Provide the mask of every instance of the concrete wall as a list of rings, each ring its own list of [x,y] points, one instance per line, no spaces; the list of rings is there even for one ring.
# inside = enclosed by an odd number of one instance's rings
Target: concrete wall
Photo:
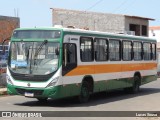
[[[11,36],[12,33],[15,28],[20,27],[20,19],[16,17],[10,17],[4,16],[0,16],[0,43],[5,39]]]
[[[92,12],[78,11],[73,10],[57,9],[52,9],[53,11],[53,25],[63,25],[64,27],[71,26],[75,26],[77,28],[89,28],[91,30],[101,31],[108,32],[112,32],[119,33],[124,32],[125,26],[125,17],[122,15],[111,14],[101,13]]]
[[[143,36],[142,35],[142,25],[148,26],[147,27],[148,30],[149,28],[148,29],[149,24],[149,20],[153,20],[151,18],[147,18],[135,16],[125,15],[116,14],[104,13],[91,12],[81,11],[70,10],[53,8],[52,16],[53,18],[53,26],[56,25],[61,25],[64,27],[70,26],[74,26],[77,28],[88,28],[91,30],[108,32],[119,33],[127,33],[129,30],[130,32],[129,25],[132,24],[140,25],[140,30],[137,35]],[[149,34],[147,29],[147,36]]]

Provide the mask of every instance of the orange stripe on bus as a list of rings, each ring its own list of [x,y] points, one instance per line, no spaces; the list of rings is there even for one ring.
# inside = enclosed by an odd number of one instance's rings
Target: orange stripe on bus
[[[121,72],[132,71],[147,70],[156,70],[157,64],[155,63],[132,63],[130,64],[110,64],[94,65],[84,65],[78,66],[74,69],[70,71],[70,72],[65,75],[66,76],[84,75],[95,74],[108,73]]]

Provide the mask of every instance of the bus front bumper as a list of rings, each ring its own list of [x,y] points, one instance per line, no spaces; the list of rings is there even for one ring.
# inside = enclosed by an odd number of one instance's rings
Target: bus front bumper
[[[39,98],[51,98],[55,99],[59,98],[58,94],[59,88],[58,86],[47,88],[32,88],[16,86],[8,84],[7,85],[7,90],[8,94],[13,95],[21,95],[26,97]]]

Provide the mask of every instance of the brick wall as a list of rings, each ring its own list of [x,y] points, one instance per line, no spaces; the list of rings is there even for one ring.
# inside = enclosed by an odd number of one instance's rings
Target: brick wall
[[[0,43],[5,39],[11,36],[14,29],[18,27],[20,27],[20,22],[19,18],[15,17],[0,16]]]

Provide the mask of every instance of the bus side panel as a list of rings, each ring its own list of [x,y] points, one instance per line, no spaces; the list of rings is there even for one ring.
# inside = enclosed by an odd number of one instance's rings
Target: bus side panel
[[[142,64],[144,65],[143,68],[144,66],[143,70],[144,69],[142,78],[141,83],[142,85],[153,81],[156,80],[157,80],[157,65],[156,61],[151,61],[153,62],[146,64]]]
[[[153,81],[157,80],[157,76],[155,75],[151,75],[149,76],[145,76],[142,78],[141,85],[146,84]]]

